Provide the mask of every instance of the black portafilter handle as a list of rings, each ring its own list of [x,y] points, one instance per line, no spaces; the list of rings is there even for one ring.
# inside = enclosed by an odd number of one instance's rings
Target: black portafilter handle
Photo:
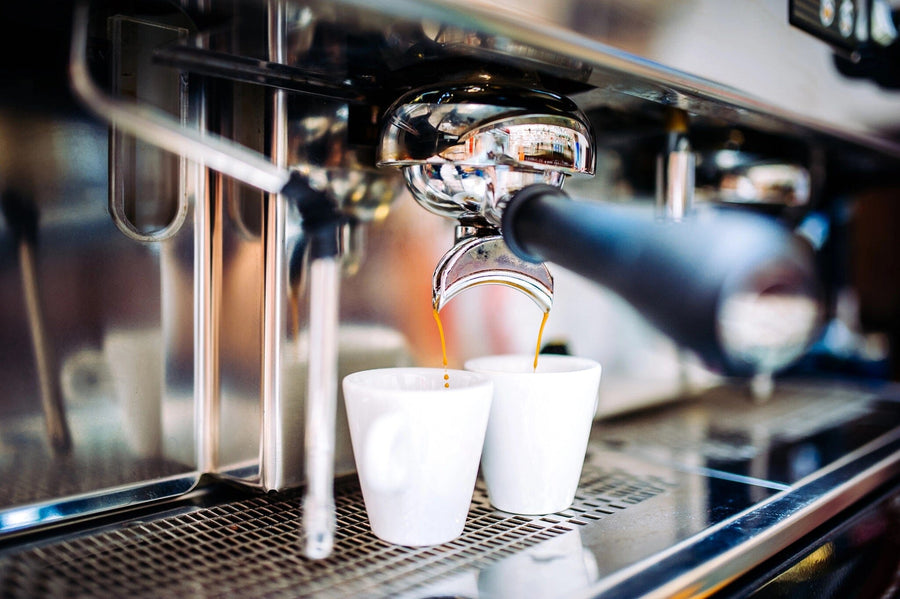
[[[712,368],[732,376],[775,372],[790,364],[808,348],[819,327],[821,310],[811,247],[775,221],[764,216],[725,209],[706,211],[678,223],[659,219],[651,206],[620,205],[572,199],[555,187],[533,184],[514,194],[503,212],[501,231],[507,244],[519,257],[533,262],[550,261],[596,282],[619,294],[676,343],[697,353]]]

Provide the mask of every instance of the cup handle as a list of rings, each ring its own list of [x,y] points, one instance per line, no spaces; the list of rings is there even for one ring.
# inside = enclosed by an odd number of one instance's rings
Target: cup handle
[[[383,416],[371,423],[365,446],[362,471],[365,475],[368,483],[372,488],[380,492],[394,492],[401,488],[406,482],[409,475],[409,457],[408,427],[405,416],[397,411]]]
[[[60,373],[60,383],[63,397],[67,403],[85,403],[104,397],[114,396],[110,388],[111,384],[111,376],[107,362],[102,352],[92,348],[83,348],[67,356],[63,362]]]

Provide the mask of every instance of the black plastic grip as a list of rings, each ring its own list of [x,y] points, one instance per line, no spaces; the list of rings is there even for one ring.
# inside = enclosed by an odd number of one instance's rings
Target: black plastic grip
[[[725,298],[734,293],[777,290],[816,296],[816,282],[810,249],[777,222],[763,216],[727,210],[699,214],[682,222],[666,222],[656,217],[652,206],[619,205],[572,199],[555,187],[534,184],[516,193],[503,214],[502,231],[505,241],[518,256],[529,261],[550,261],[608,287],[632,304],[651,322],[678,343],[696,352],[712,367],[733,374],[751,374],[759,368],[753,357],[737,356],[729,347],[724,347],[720,329],[720,310]]]
[[[294,171],[281,191],[287,201],[296,205],[302,218],[301,224],[306,240],[302,247],[308,245],[311,259],[337,256],[340,252],[339,230],[343,217],[333,200],[329,198],[327,194],[313,189],[309,184],[307,178],[298,172]]]

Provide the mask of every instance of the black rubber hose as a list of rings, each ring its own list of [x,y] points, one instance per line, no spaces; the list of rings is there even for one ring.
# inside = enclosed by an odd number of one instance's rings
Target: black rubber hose
[[[534,184],[514,194],[503,214],[502,231],[505,241],[518,256],[529,261],[550,261],[612,289],[638,309],[651,322],[681,345],[695,351],[713,368],[732,374],[747,374],[779,368],[777,353],[730,347],[728,335],[722,335],[722,314],[727,298],[779,294],[783,297],[817,297],[817,286],[810,248],[774,220],[759,215],[723,210],[701,214],[681,222],[664,222],[656,217],[652,207],[617,205],[572,199],[555,187]],[[765,326],[780,315],[768,308],[759,322]],[[744,338],[747,327],[741,325]]]

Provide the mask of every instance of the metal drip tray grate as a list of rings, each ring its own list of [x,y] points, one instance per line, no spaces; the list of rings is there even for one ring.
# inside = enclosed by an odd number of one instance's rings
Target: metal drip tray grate
[[[190,472],[189,466],[167,459],[155,457],[140,458],[129,456],[127,452],[118,447],[104,447],[90,452],[80,449],[77,455],[53,457],[41,447],[30,452],[30,447],[24,451],[14,452],[0,458],[0,480],[5,481],[0,487],[0,506],[19,506],[61,497],[65,498],[102,489],[135,484]]]
[[[195,468],[189,464],[162,457],[142,456],[134,453],[125,439],[119,422],[95,410],[82,409],[69,411],[73,434],[73,447],[70,454],[54,455],[48,445],[42,420],[33,417],[13,418],[0,421],[0,495],[2,509],[94,493],[100,490],[129,485],[151,484],[159,479],[191,473]]]
[[[482,482],[477,485],[463,536],[447,544],[426,548],[407,548],[387,544],[371,534],[357,480],[340,481],[336,498],[338,527],[334,554],[327,560],[312,561],[303,557],[299,534],[301,495],[295,492],[261,496],[32,548],[0,558],[0,596],[5,598],[47,596],[127,596],[131,598],[152,596],[331,597],[394,596],[420,588],[465,569],[479,568],[537,544],[609,516],[666,491],[669,484],[652,476],[638,477],[620,470],[601,469],[587,464],[575,503],[565,512],[541,517],[527,517],[498,512],[490,506]]]
[[[900,412],[893,406],[882,405],[873,391],[846,385],[816,385],[800,382],[781,382],[770,402],[762,405],[752,403],[747,391],[729,387],[713,389],[687,402],[664,407],[653,412],[628,416],[604,423],[599,428],[599,439],[609,447],[659,463],[706,467],[751,476],[782,485],[790,485],[848,452],[861,446],[900,424]],[[796,456],[805,451],[809,459],[805,463]]]

